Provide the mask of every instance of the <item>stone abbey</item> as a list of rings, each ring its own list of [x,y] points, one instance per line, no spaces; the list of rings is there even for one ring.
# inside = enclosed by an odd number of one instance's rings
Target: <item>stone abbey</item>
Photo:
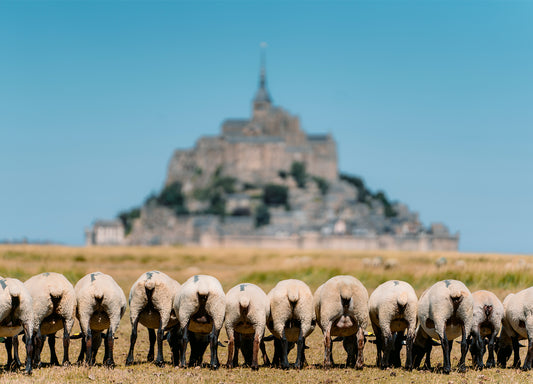
[[[165,245],[188,244],[209,247],[251,247],[274,248],[335,249],[451,250],[458,250],[459,234],[450,234],[445,224],[437,223],[426,226],[421,223],[417,214],[401,203],[388,201],[384,192],[372,193],[357,176],[339,175],[336,143],[331,134],[307,134],[302,128],[298,117],[275,105],[267,88],[265,66],[262,62],[258,88],[252,102],[251,116],[247,119],[227,119],[222,123],[220,135],[199,138],[193,148],[176,150],[169,161],[166,179],[161,193],[148,199],[140,208],[119,215],[120,220],[98,220],[86,232],[87,244]]]
[[[222,167],[225,174],[234,175],[244,182],[262,184],[277,177],[280,170],[288,170],[293,162],[303,162],[309,174],[334,182],[338,177],[337,154],[335,141],[330,134],[316,135],[309,135],[301,129],[299,118],[280,107],[274,106],[266,85],[265,67],[261,67],[259,86],[252,103],[252,114],[250,119],[228,119],[222,123],[222,133],[215,137],[203,137],[198,140],[195,148],[187,150],[176,150],[170,162],[166,184],[177,181],[190,180],[200,173],[209,176],[217,170]]]

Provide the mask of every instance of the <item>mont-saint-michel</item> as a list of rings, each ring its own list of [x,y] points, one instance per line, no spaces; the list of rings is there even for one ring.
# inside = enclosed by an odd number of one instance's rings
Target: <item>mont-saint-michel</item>
[[[334,249],[444,250],[454,251],[458,249],[459,235],[450,233],[443,223],[434,223],[427,226],[422,224],[417,213],[412,211],[403,203],[389,201],[384,191],[373,192],[360,177],[339,173],[336,142],[331,134],[307,134],[301,127],[299,118],[281,107],[275,106],[267,87],[265,66],[261,65],[259,85],[253,99],[250,118],[228,119],[222,122],[220,135],[210,137],[200,137],[192,149],[177,149],[171,157],[164,186],[158,194],[151,196],[139,207],[119,214],[116,220],[97,220],[86,232],[86,245],[169,245],[180,244],[210,247],[240,247]]]

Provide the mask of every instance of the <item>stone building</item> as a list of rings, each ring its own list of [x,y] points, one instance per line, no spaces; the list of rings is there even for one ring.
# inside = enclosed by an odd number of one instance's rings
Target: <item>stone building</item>
[[[124,238],[124,226],[119,222],[96,221],[93,229],[87,232],[87,244],[169,245],[176,244],[198,245],[208,247],[245,247],[321,249],[381,249],[418,251],[437,250],[458,250],[459,234],[451,234],[443,223],[435,223],[427,227],[420,222],[418,214],[400,202],[388,202],[383,192],[373,194],[358,177],[339,177],[336,143],[331,134],[311,135],[303,131],[298,117],[275,105],[267,88],[265,67],[262,63],[258,88],[252,101],[251,116],[245,119],[227,119],[222,123],[220,135],[212,137],[201,137],[191,149],[176,150],[169,161],[164,191],[170,190],[177,206],[166,205],[156,198],[148,200],[137,212],[141,214],[133,220],[130,233]],[[284,196],[284,203],[275,205],[266,198],[268,187],[273,187]],[[295,163],[305,164],[305,175],[302,179],[290,172]],[[259,220],[268,216],[268,222]]]
[[[125,234],[124,226],[120,220],[96,220],[91,229],[86,229],[85,233],[86,243],[87,246],[96,245],[119,245],[124,244]]]
[[[222,124],[221,135],[213,137],[203,137],[198,140],[194,148],[176,150],[169,163],[166,184],[167,185],[177,181],[194,180],[197,185],[207,182],[210,176],[218,170],[228,175],[238,175],[240,181],[255,184],[262,184],[267,180],[274,180],[280,171],[288,171],[294,162],[303,162],[309,174],[332,181],[338,178],[337,156],[336,143],[330,134],[310,135],[301,129],[299,118],[272,104],[272,99],[267,89],[265,69],[262,65],[258,89],[252,103],[252,113],[250,119],[227,119]]]

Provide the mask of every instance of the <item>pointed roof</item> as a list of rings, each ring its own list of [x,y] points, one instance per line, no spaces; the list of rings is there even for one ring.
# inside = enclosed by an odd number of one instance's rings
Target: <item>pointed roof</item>
[[[254,103],[264,103],[266,102],[271,104],[272,100],[268,91],[266,88],[266,80],[265,57],[265,53],[264,49],[266,45],[262,42],[261,63],[259,86],[254,99]]]

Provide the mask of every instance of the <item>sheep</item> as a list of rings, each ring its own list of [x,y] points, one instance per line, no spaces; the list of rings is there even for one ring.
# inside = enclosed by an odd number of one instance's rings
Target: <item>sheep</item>
[[[502,320],[502,329],[496,343],[495,349],[497,352],[497,357],[498,365],[505,368],[508,360],[514,351],[514,357],[513,368],[519,368],[520,364],[519,347],[521,346],[518,342],[518,340],[523,338],[519,336],[514,341],[513,339],[516,335],[506,320],[507,312],[507,307],[509,300],[515,295],[512,293],[506,296],[503,302],[504,310],[504,316]]]
[[[266,294],[261,288],[256,285],[248,283],[244,283],[236,286],[229,290],[226,295],[226,321],[225,325],[227,335],[229,339],[228,350],[227,367],[232,368],[238,365],[238,351],[241,350],[244,356],[246,363],[254,370],[258,370],[258,352],[261,347],[265,364],[268,364],[263,339],[267,320],[270,314],[270,303]]]
[[[486,365],[487,369],[495,366],[494,349],[496,337],[500,331],[504,314],[504,308],[502,303],[494,293],[485,290],[481,290],[472,293],[473,303],[473,320],[471,334],[471,345],[470,350],[472,355],[472,359],[474,363],[479,369],[483,368],[484,341],[485,336],[489,338],[488,347],[489,356]]]
[[[185,368],[187,343],[191,341],[191,355],[189,361],[189,366],[197,365],[201,363],[204,347],[197,345],[196,341],[204,335],[208,335],[208,340],[210,345],[211,357],[211,369],[219,369],[218,348],[218,337],[224,321],[226,302],[225,294],[219,281],[215,277],[204,275],[195,275],[187,280],[181,287],[179,294],[175,296],[173,305],[174,311],[178,314],[180,335],[178,336],[180,346],[179,359],[179,363],[180,367]],[[190,338],[189,333],[195,334]]]
[[[380,256],[376,256],[378,257],[370,258],[364,258],[362,261],[364,267],[373,268],[377,268],[382,266],[383,264],[383,258]]]
[[[158,351],[155,364],[161,367],[164,363],[163,354],[163,337],[165,329],[175,326],[178,322],[173,306],[174,297],[180,291],[180,284],[176,281],[164,273],[157,271],[152,271],[142,274],[132,286],[129,295],[130,319],[132,328],[130,340],[130,348],[126,361],[126,365],[131,365],[134,360],[134,348],[137,337],[137,328],[139,322],[149,329],[150,348],[147,358],[148,361],[153,361],[154,357],[154,343],[156,338],[154,329],[157,329],[157,341]]]
[[[394,343],[394,335],[396,332],[396,338],[402,339],[403,333],[407,329],[406,344],[406,358],[405,369],[412,370],[412,349],[416,331],[418,299],[412,286],[405,281],[392,280],[382,284],[375,289],[371,295],[368,303],[370,319],[373,330],[376,336],[377,356],[376,365],[384,369],[390,366],[390,358]],[[401,347],[401,343],[395,352],[395,356],[399,354]]]
[[[316,317],[313,305],[313,296],[309,287],[303,281],[292,279],[280,281],[269,293],[268,296],[270,304],[270,314],[267,325],[274,337],[275,351],[273,362],[275,365],[279,365],[284,369],[289,369],[289,364],[288,359],[289,343],[297,342],[297,356],[294,368],[301,369],[306,362],[304,349],[305,345],[305,338],[309,336],[315,328],[316,322]]]
[[[8,366],[12,366],[13,360],[9,359],[11,355],[11,347],[14,337],[23,331],[24,333],[26,348],[26,357],[25,372],[30,375],[32,371],[33,341],[33,317],[34,319],[32,298],[27,289],[21,281],[13,278],[4,278],[0,277],[0,337],[5,337],[9,342],[5,344],[8,352]],[[15,345],[16,349],[17,347],[15,360],[18,365],[18,341]]]
[[[77,302],[77,309],[76,314],[80,324],[81,331],[83,335],[82,344],[82,350],[78,359],[78,363],[83,360],[83,354],[86,354],[85,364],[93,365],[101,339],[101,332],[107,329],[104,360],[103,364],[112,368],[114,364],[113,354],[114,336],[118,328],[121,319],[126,309],[126,298],[123,291],[111,276],[110,276],[99,271],[88,274],[78,281],[75,287]]]
[[[330,279],[318,288],[314,295],[314,305],[317,322],[323,333],[325,350],[324,367],[328,368],[333,365],[332,354],[332,341],[331,336],[342,336],[345,349],[348,353],[346,365],[362,369],[364,360],[363,353],[365,341],[364,331],[368,324],[368,292],[357,278],[350,276],[337,276]],[[357,341],[357,349],[355,346]]]
[[[435,266],[438,268],[444,267],[447,263],[447,259],[445,257],[441,257],[435,261]]]
[[[33,365],[39,367],[41,366],[40,356],[43,348],[43,336],[48,336],[52,365],[60,365],[55,350],[55,333],[63,328],[63,365],[69,365],[69,355],[70,333],[74,324],[76,307],[76,297],[73,285],[61,274],[53,272],[45,272],[30,278],[24,284],[32,297],[34,317],[33,342],[34,346],[33,357]]]
[[[432,347],[441,345],[429,336],[418,323],[415,333],[415,337],[413,345],[413,367],[418,368],[420,365],[421,361],[424,356],[426,357],[423,369],[431,370],[430,358]]]
[[[520,364],[519,349],[519,339],[528,339],[528,351],[523,365],[522,370],[530,370],[533,358],[533,286],[514,294],[508,295],[503,302],[505,313],[503,320],[503,328],[500,336],[498,350],[498,361],[504,368],[511,353],[511,346],[514,353],[514,360],[513,367],[518,368]]]
[[[461,347],[461,356],[458,366],[460,372],[465,371],[465,361],[467,350],[467,336],[471,329],[472,324],[473,302],[472,296],[469,290],[462,282],[455,280],[445,280],[436,283],[423,293],[418,303],[418,320],[420,324],[415,342],[416,348],[413,348],[414,366],[418,367],[423,354],[426,353],[426,367],[430,368],[429,356],[431,349],[431,339],[439,339],[443,350],[443,372],[449,374],[451,369],[450,354],[453,339],[462,334]]]

